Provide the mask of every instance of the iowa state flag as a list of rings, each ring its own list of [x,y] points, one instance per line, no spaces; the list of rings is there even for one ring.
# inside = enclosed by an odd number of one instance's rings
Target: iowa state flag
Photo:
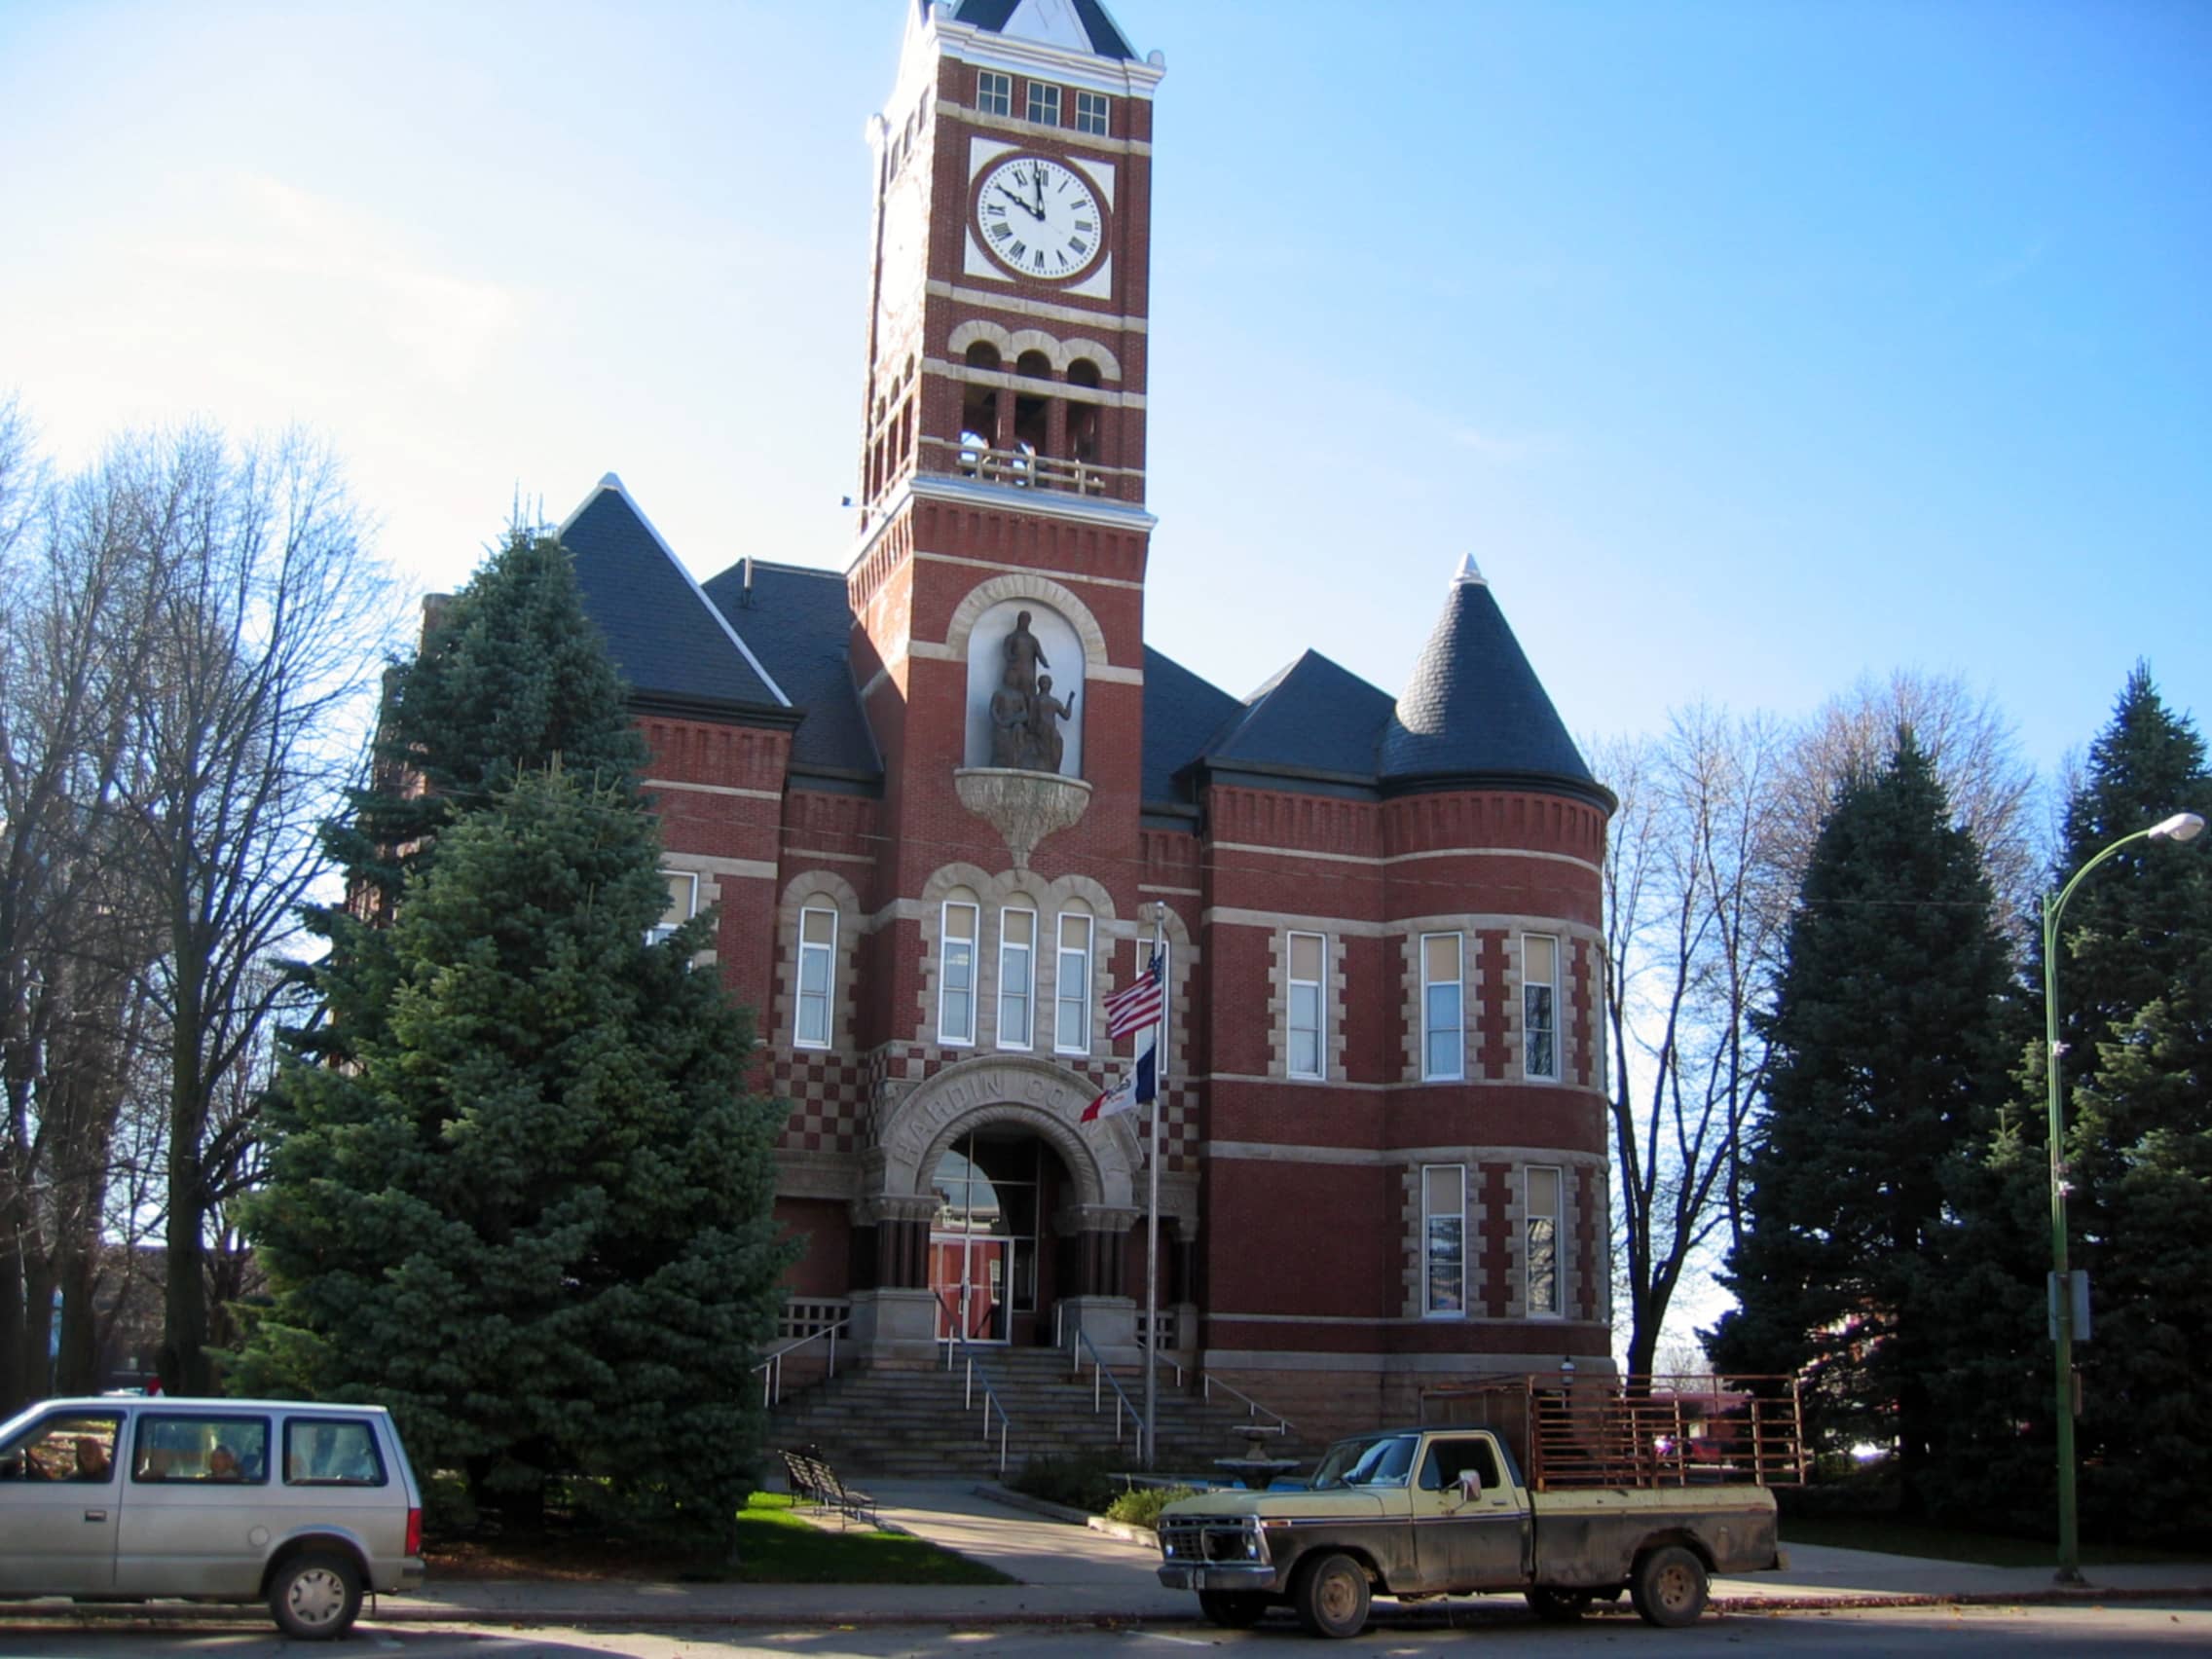
[[[1149,1104],[1156,1099],[1156,1065],[1154,1051],[1148,1050],[1137,1056],[1134,1068],[1130,1076],[1094,1098],[1082,1113],[1081,1122],[1088,1123],[1128,1112],[1140,1104]]]

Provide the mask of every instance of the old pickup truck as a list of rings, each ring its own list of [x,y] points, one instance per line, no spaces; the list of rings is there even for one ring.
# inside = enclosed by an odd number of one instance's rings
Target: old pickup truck
[[[1775,1497],[1762,1478],[1795,1456],[1793,1439],[1769,1434],[1740,1468],[1690,1456],[1689,1436],[1662,1437],[1634,1426],[1618,1427],[1622,1413],[1554,1410],[1558,1429],[1530,1434],[1546,1401],[1518,1414],[1521,1430],[1466,1424],[1393,1429],[1346,1439],[1331,1447],[1304,1490],[1218,1491],[1169,1504],[1159,1522],[1163,1586],[1196,1590],[1206,1617],[1228,1628],[1253,1625],[1272,1606],[1286,1603],[1313,1635],[1343,1638],[1363,1630],[1376,1593],[1403,1599],[1518,1591],[1542,1618],[1570,1619],[1626,1589],[1642,1618],[1662,1627],[1691,1624],[1705,1608],[1711,1575],[1780,1568]],[[1615,1450],[1633,1443],[1634,1456],[1575,1460],[1567,1438],[1575,1417],[1604,1419]],[[1548,1439],[1561,1479],[1524,1478],[1514,1442],[1540,1471]]]

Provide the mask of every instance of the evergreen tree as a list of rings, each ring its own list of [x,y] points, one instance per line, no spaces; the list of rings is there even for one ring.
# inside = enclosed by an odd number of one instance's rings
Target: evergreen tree
[[[337,1063],[350,1058],[349,1045],[380,1021],[390,983],[385,932],[406,872],[429,861],[440,830],[457,815],[480,807],[502,786],[558,758],[569,773],[632,790],[645,760],[644,742],[628,719],[623,683],[583,607],[571,557],[556,539],[516,525],[461,592],[433,606],[418,655],[388,670],[370,785],[350,792],[347,813],[323,825],[324,845],[346,877],[345,903],[308,908],[308,929],[328,941],[325,955],[303,975],[325,1013],[315,1025],[291,1037],[299,1051]]]
[[[2181,846],[2139,842],[2090,874],[2069,903],[2061,944],[2060,1008],[2069,1087],[2066,1157],[2072,1263],[2091,1274],[2092,1337],[2074,1350],[2084,1381],[2078,1437],[2084,1523],[2097,1530],[2212,1530],[2212,1395],[2201,1363],[2212,1343],[2212,866],[2203,840]],[[2070,806],[2056,882],[2115,840],[2183,810],[2212,818],[2212,780],[2201,736],[2163,705],[2145,668],[2137,667],[2090,756],[2086,779]]]
[[[712,974],[687,971],[713,935],[707,914],[649,943],[665,903],[656,835],[628,789],[553,768],[525,774],[444,825],[435,861],[407,878],[384,954],[331,971],[335,1010],[386,1007],[389,1017],[362,1019],[345,1067],[291,1059],[269,1107],[278,1137],[252,1228],[276,1293],[240,1362],[240,1386],[389,1403],[424,1467],[464,1467],[479,1497],[503,1493],[526,1513],[556,1476],[584,1476],[626,1518],[723,1539],[753,1474],[761,1423],[749,1363],[773,1329],[788,1252],[774,1240],[772,1153],[783,1111],[745,1091],[752,1033]]]
[[[1925,754],[1905,731],[1883,770],[1847,779],[1821,831],[1803,876],[1772,1004],[1759,1022],[1772,1050],[1764,1114],[1747,1165],[1745,1228],[1723,1279],[1741,1302],[1709,1342],[1716,1368],[1733,1374],[1807,1371],[1809,1428],[1828,1448],[1895,1440],[1907,1502],[1917,1504],[1942,1427],[1925,1383],[1938,1334],[1931,1327],[1928,1255],[1942,1211],[1941,1166],[2003,1099],[2009,1020],[2008,952],[1991,915],[1991,891],[1971,834],[1953,825],[1945,794]]]

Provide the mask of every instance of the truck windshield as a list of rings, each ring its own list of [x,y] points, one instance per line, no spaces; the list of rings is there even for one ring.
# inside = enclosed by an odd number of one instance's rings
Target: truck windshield
[[[1390,1487],[1406,1485],[1419,1438],[1416,1434],[1402,1433],[1359,1438],[1337,1443],[1324,1457],[1309,1485],[1312,1491],[1358,1487]]]

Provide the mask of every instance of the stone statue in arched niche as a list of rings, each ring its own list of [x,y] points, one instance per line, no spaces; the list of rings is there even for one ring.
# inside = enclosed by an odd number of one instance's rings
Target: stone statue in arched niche
[[[994,606],[978,623],[970,641],[970,730],[967,764],[1080,776],[1080,730],[1078,710],[1086,661],[1082,643],[1065,619],[1050,608],[1021,601]]]

